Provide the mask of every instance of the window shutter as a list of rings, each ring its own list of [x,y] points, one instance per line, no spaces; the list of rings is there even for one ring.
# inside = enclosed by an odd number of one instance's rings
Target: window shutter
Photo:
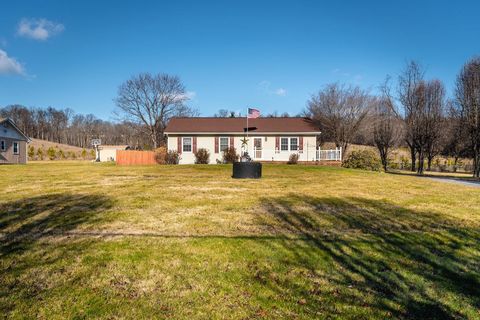
[[[303,136],[300,136],[299,139],[299,144],[298,148],[301,153],[303,150]]]
[[[230,139],[230,148],[234,148],[234,136],[231,136]]]
[[[179,136],[177,138],[177,151],[180,155],[182,152],[182,138],[183,137]]]
[[[214,137],[215,143],[215,153],[219,153],[219,137],[217,136]]]
[[[281,137],[277,136],[275,138],[275,148],[277,151],[280,150],[280,138]]]
[[[193,153],[196,153],[197,151],[197,137],[195,136],[191,139],[193,140],[192,143],[192,149]]]

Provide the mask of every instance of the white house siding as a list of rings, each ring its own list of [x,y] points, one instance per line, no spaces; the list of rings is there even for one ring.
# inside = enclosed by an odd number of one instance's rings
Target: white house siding
[[[271,135],[273,134],[259,135],[249,135],[249,145],[248,150],[249,154],[254,160],[263,161],[288,161],[291,154],[295,153],[299,153],[299,161],[314,161],[316,156],[316,135],[308,134],[285,134]],[[223,155],[219,148],[219,152],[215,154],[215,136],[211,135],[184,135],[180,136],[174,135],[168,135],[168,149],[177,151],[178,141],[178,137],[197,137],[197,149],[204,148],[210,152],[210,163],[214,165],[217,161],[222,161]],[[298,137],[303,136],[303,151],[286,151],[276,150],[276,136],[281,137]],[[242,135],[216,135],[219,137],[229,137],[234,139],[234,146],[238,154],[242,152],[242,145],[241,140],[245,137]],[[181,157],[180,164],[194,164],[195,158],[193,152],[181,152]],[[262,138],[262,151],[255,154],[253,146],[254,138]]]
[[[116,159],[116,153],[117,149],[100,149],[99,152],[99,157],[101,162],[115,161]]]

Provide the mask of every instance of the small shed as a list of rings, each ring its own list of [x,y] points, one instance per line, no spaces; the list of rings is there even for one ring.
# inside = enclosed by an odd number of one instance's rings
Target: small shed
[[[116,161],[116,156],[117,150],[129,150],[132,148],[128,145],[101,145],[99,146],[98,147],[99,157],[98,157],[101,162]]]

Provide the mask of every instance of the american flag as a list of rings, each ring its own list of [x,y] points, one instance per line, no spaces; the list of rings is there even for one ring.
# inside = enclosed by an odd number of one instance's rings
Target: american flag
[[[248,113],[247,117],[252,119],[253,118],[258,118],[260,115],[260,111],[258,109],[248,108]]]

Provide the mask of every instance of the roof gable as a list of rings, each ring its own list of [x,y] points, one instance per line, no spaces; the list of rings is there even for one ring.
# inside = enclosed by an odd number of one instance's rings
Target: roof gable
[[[190,118],[172,118],[169,122],[165,130],[165,134],[184,133],[245,133],[247,126],[247,120],[245,117],[239,118],[224,118],[202,117],[192,117]],[[310,118],[293,117],[291,118],[261,118],[248,119],[249,133],[320,133],[319,129]]]
[[[24,140],[28,142],[30,141],[29,137],[26,136],[15,124],[10,118],[0,118],[0,125],[2,125],[6,127],[9,126],[18,133],[19,137],[24,139]],[[0,136],[2,136],[3,132],[0,131]]]

